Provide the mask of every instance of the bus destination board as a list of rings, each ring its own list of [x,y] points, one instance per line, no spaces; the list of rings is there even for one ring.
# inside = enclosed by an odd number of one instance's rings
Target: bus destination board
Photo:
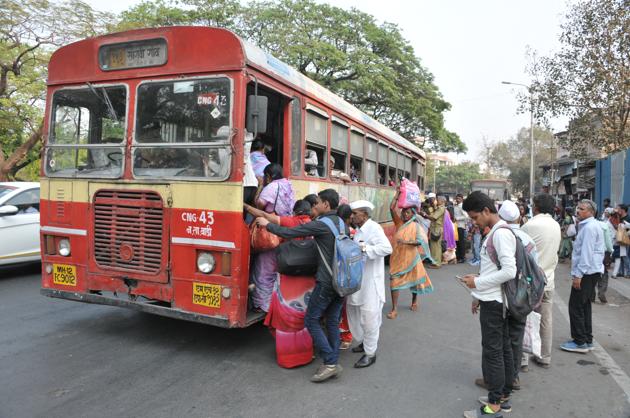
[[[101,69],[105,71],[117,70],[157,66],[164,65],[167,61],[167,44],[165,39],[153,39],[106,45],[101,46],[99,50],[99,64]]]

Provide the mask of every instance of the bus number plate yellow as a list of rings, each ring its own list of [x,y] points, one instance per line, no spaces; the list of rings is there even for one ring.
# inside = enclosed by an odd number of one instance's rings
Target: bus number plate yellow
[[[220,308],[221,302],[221,286],[212,284],[202,283],[193,282],[193,304],[200,305],[212,308]]]
[[[57,264],[53,264],[53,283],[55,284],[67,286],[77,286],[76,277],[76,267],[72,265]]]

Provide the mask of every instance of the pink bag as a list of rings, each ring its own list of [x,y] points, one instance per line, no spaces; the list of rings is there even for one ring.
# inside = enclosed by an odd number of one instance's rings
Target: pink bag
[[[413,206],[418,207],[420,206],[420,191],[418,186],[414,183],[403,177],[400,188],[400,194],[398,200],[398,208],[408,208]]]

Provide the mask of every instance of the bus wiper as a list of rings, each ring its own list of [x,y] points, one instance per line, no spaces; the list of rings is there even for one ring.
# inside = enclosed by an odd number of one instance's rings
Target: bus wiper
[[[102,97],[100,96],[90,82],[87,82],[87,84],[90,89],[100,100],[104,102],[108,109],[108,112],[110,116],[114,121],[118,122],[118,118],[114,108],[108,95],[105,89],[106,88],[101,88],[103,95]]]

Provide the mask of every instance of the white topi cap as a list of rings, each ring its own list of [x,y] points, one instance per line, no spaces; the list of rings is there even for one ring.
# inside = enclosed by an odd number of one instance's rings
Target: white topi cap
[[[370,211],[374,209],[374,205],[370,202],[366,200],[359,200],[350,203],[350,207],[352,210],[361,209],[369,209]]]
[[[520,215],[520,211],[516,204],[510,200],[506,200],[502,202],[502,203],[498,213],[503,220],[507,222],[512,222],[517,220]]]

